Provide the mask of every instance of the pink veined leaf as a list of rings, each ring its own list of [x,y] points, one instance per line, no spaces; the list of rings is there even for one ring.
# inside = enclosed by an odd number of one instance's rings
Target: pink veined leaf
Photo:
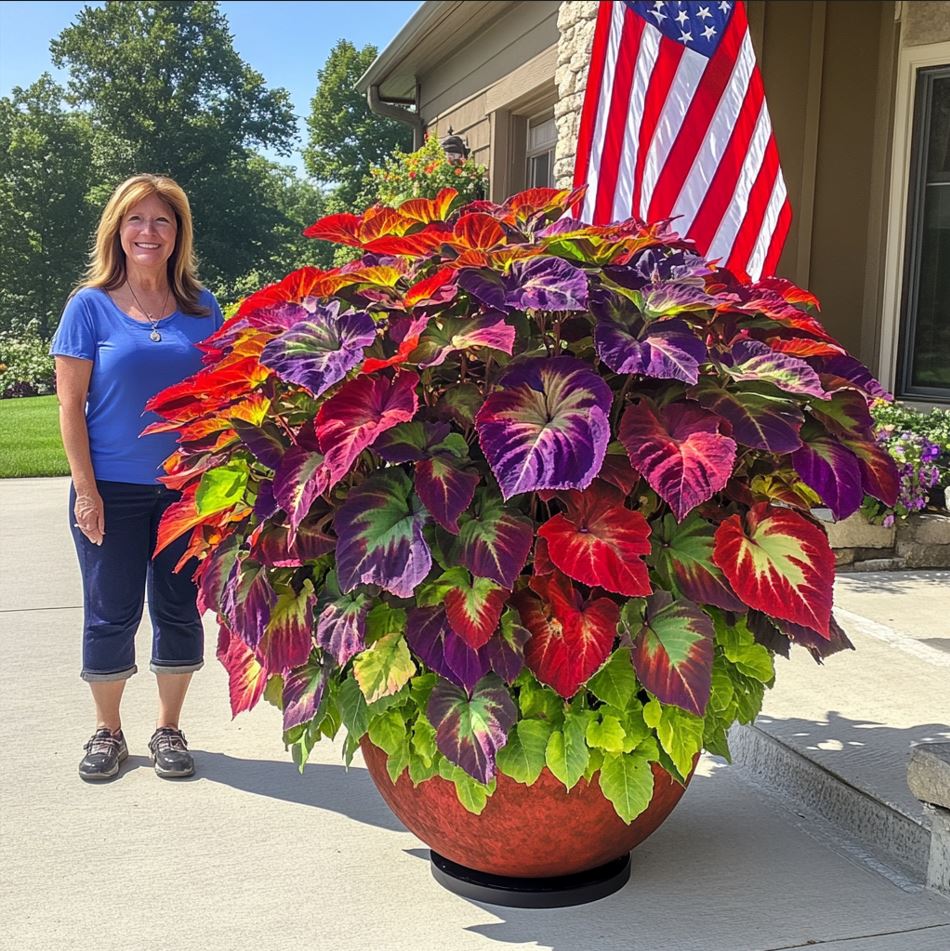
[[[252,709],[258,702],[263,693],[269,674],[256,655],[241,638],[231,634],[225,626],[220,625],[217,657],[228,672],[230,703],[233,717],[242,712]]]
[[[736,443],[718,432],[719,418],[692,403],[676,403],[659,410],[646,398],[628,407],[621,420],[619,437],[627,451],[634,468],[640,472],[654,491],[670,505],[678,521],[682,521],[690,511],[724,487],[732,473],[736,452]]]
[[[414,372],[399,373],[391,383],[385,376],[373,377],[363,376],[347,383],[321,406],[316,419],[316,431],[330,476],[329,484],[330,488],[347,475],[356,459],[383,432],[399,423],[411,420],[419,407],[415,389],[420,379]]]

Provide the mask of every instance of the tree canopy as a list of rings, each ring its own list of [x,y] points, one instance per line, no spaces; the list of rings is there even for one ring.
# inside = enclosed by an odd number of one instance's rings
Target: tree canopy
[[[348,40],[342,39],[332,49],[325,64],[317,73],[317,87],[307,122],[309,133],[308,144],[303,152],[306,168],[317,181],[332,187],[328,201],[332,210],[360,210],[366,199],[370,167],[379,164],[396,149],[407,151],[412,148],[412,131],[408,126],[371,112],[364,96],[356,90],[356,83],[377,56],[377,48],[371,44],[358,49]]]

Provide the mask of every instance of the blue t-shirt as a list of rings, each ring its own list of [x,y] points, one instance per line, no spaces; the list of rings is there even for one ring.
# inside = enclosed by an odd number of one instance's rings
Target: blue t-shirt
[[[161,341],[150,340],[152,325],[137,321],[122,311],[102,288],[84,288],[69,300],[50,346],[50,354],[84,359],[93,361],[86,406],[86,418],[94,476],[100,480],[152,485],[163,472],[161,464],[176,448],[177,433],[173,431],[141,436],[142,429],[160,417],[143,409],[147,401],[161,390],[185,379],[202,368],[202,353],[194,346],[221,326],[224,318],[212,293],[202,290],[199,304],[212,310],[210,315],[202,317],[175,312],[157,323]]]

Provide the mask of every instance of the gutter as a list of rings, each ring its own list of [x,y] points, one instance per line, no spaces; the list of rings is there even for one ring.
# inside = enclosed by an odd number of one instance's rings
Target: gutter
[[[378,84],[372,84],[367,87],[367,102],[371,111],[375,114],[393,119],[411,127],[413,131],[413,151],[418,150],[423,145],[425,128],[422,118],[417,112],[400,106],[411,105],[418,107],[417,99],[408,99],[404,97],[393,97],[385,98],[380,95]]]

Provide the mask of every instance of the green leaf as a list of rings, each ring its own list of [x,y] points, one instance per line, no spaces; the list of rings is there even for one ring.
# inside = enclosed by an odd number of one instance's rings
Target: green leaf
[[[405,721],[398,710],[390,710],[371,722],[369,728],[369,739],[379,748],[391,755],[399,751],[407,742],[407,729]]]
[[[652,698],[643,708],[642,715],[645,723],[651,729],[657,729],[662,717],[662,708],[660,702]]]
[[[282,709],[283,679],[279,674],[275,674],[268,679],[263,694],[263,699],[271,704],[278,709]]]
[[[357,681],[350,674],[340,685],[338,692],[338,699],[341,715],[349,735],[355,741],[359,741],[366,732],[369,725],[369,713],[366,701]]]
[[[395,608],[384,602],[379,602],[368,614],[366,618],[366,634],[365,638],[367,643],[372,643],[388,634],[404,632],[406,627],[406,611],[400,608]]]
[[[496,756],[496,764],[501,771],[519,783],[529,786],[534,784],[545,765],[546,751],[552,728],[548,722],[537,719],[525,719],[518,722],[509,735],[507,744],[499,750]]]
[[[226,464],[204,473],[199,484],[195,498],[196,507],[199,515],[208,515],[232,507],[241,501],[247,486],[249,470],[247,462],[242,459],[234,459]]]
[[[564,784],[568,792],[584,774],[589,761],[589,751],[586,741],[586,731],[587,717],[569,711],[565,716],[563,730],[553,730],[546,746],[546,765],[555,777]]]
[[[617,813],[624,822],[629,823],[646,809],[652,800],[654,783],[651,767],[646,758],[637,754],[610,754],[605,757],[600,773],[599,785],[604,795],[613,805]]]
[[[732,762],[728,741],[726,728],[722,722],[707,716],[704,731],[703,745],[711,754],[722,756],[728,763]]]
[[[592,721],[588,724],[586,732],[586,740],[589,745],[612,753],[618,753],[624,751],[626,734],[619,718],[613,715],[601,713],[598,719]]]
[[[402,772],[410,765],[410,753],[408,741],[404,740],[401,746],[387,757],[387,771],[394,786]]]
[[[412,741],[412,751],[424,761],[426,765],[431,765],[437,755],[436,738],[436,731],[424,714],[420,713],[413,726]]]
[[[410,780],[415,787],[438,774],[438,767],[437,758],[433,757],[432,761],[428,763],[420,756],[412,750],[410,750],[409,765],[409,774]]]
[[[455,567],[447,570],[439,577],[431,581],[423,583],[414,594],[416,605],[422,607],[440,606],[444,603],[446,595],[455,588],[460,587],[465,588],[471,586],[471,576],[465,568]]]
[[[587,767],[585,770],[584,777],[589,783],[595,774],[600,770],[603,764],[605,755],[602,750],[596,748],[589,750],[589,759]]]
[[[660,721],[656,728],[658,738],[663,747],[670,756],[682,777],[687,775],[691,772],[693,757],[702,749],[704,726],[704,720],[675,706],[663,705]]]
[[[481,814],[485,807],[488,797],[494,792],[497,783],[494,778],[486,785],[479,782],[467,774],[464,770],[442,757],[439,762],[439,775],[455,784],[457,798],[466,810],[477,815]]]
[[[637,692],[637,683],[631,660],[631,652],[629,648],[624,647],[616,650],[588,683],[589,690],[599,699],[612,706],[623,710]]]
[[[371,703],[383,697],[394,694],[407,683],[416,670],[404,637],[399,633],[391,633],[383,636],[353,660],[353,672],[367,702]]]
[[[756,642],[754,636],[747,626],[744,619],[740,619],[734,625],[729,625],[716,616],[716,643],[722,650],[727,660],[736,665],[740,672],[763,683],[771,683],[774,678],[774,666],[772,657],[767,648]]]
[[[524,670],[516,682],[520,688],[518,698],[522,717],[526,719],[544,719],[556,726],[560,726],[563,721],[563,701],[551,688],[541,685],[529,671]]]

